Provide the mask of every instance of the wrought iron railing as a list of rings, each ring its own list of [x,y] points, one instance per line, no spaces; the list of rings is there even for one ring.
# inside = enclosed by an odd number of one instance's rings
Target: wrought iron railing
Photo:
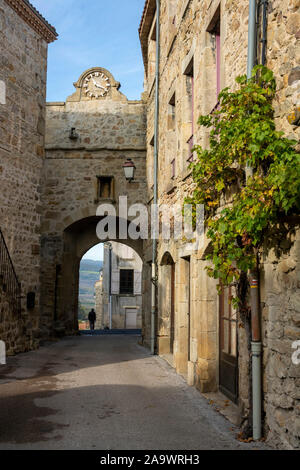
[[[8,300],[14,314],[19,315],[21,314],[21,285],[18,280],[5,240],[0,229],[0,290],[6,293]]]

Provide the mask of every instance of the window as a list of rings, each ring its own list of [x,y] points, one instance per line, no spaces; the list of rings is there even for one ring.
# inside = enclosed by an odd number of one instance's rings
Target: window
[[[149,157],[147,163],[147,177],[148,189],[151,193],[153,191],[154,187],[153,177],[154,173],[154,136],[153,136],[149,143],[148,152]]]
[[[130,269],[121,269],[120,272],[120,294],[125,295],[123,294],[128,294],[133,295],[134,291],[134,270]]]
[[[156,63],[156,15],[155,15],[150,31],[148,39],[148,68],[147,72],[148,82],[148,92],[150,92],[155,79]]]
[[[114,178],[112,177],[107,176],[103,177],[98,177],[98,198],[110,199],[114,199]]]
[[[221,39],[220,35],[221,33],[220,10],[220,5],[216,11],[211,21],[207,30],[212,36],[214,40],[215,57],[216,79],[216,90],[217,100],[218,102],[218,97],[221,90]]]
[[[177,0],[168,0],[168,14],[169,18],[168,19],[167,46],[167,57],[170,54],[174,44],[177,33],[176,16],[177,4]]]
[[[188,156],[187,160],[189,163],[193,161],[193,154],[192,149],[194,145],[194,59],[192,59],[189,64],[185,71],[186,81],[186,86],[187,108],[187,120],[191,122],[191,134],[187,142],[188,146]]]
[[[174,158],[171,162],[171,179],[174,179],[176,175],[176,161]]]
[[[216,50],[216,61],[217,87],[217,101],[219,95],[221,91],[221,81],[220,77],[221,65],[221,52],[220,33],[220,19],[219,19],[215,30]]]
[[[168,153],[169,157],[168,160],[171,167],[170,178],[173,179],[175,178],[175,158],[177,150],[177,146],[176,141],[177,141],[176,128],[176,96],[175,91],[169,101],[168,108],[168,119],[167,123],[168,135]]]
[[[176,118],[176,97],[175,93],[174,93],[169,102],[168,109],[168,130],[175,130]]]

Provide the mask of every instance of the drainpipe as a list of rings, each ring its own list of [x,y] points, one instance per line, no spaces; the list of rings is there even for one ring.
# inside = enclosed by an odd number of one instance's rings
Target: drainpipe
[[[252,367],[252,398],[253,440],[259,440],[262,435],[262,420],[261,411],[262,397],[261,374],[261,359],[262,351],[260,319],[260,299],[259,288],[258,261],[255,269],[250,272],[250,292],[251,314],[251,320],[252,340],[251,345]],[[256,38],[257,34],[256,17],[256,0],[249,0],[248,52],[247,76],[250,80],[252,71],[256,61]],[[248,162],[246,169],[246,180],[253,175],[253,170]]]
[[[268,0],[261,0],[262,6],[263,6],[262,19],[262,37],[261,41],[262,45],[261,60],[262,65],[265,65],[266,61],[266,55],[267,35],[267,18],[268,4]]]
[[[155,93],[155,110],[154,133],[154,196],[153,201],[156,208],[158,200],[158,184],[157,180],[158,160],[158,127],[159,105],[159,72],[160,50],[160,0],[156,0],[156,52]],[[155,326],[157,307],[157,238],[158,234],[155,234],[153,239],[152,250],[152,278],[151,301],[151,354],[155,355]]]
[[[260,318],[260,306],[259,283],[258,269],[254,269],[250,275],[250,292],[251,314],[251,318],[252,340],[251,345],[252,367],[252,396],[253,430],[253,440],[259,440],[262,436],[262,421],[261,417],[262,411],[262,395],[261,372],[261,362],[262,350]]]
[[[252,70],[255,65],[256,59],[256,36],[257,32],[256,21],[256,0],[249,0],[249,9],[248,32],[248,50],[247,73],[247,78],[250,79],[252,75]],[[253,176],[253,171],[249,162],[247,162],[246,167],[246,179]]]
[[[256,4],[256,0],[249,0],[249,10],[248,33],[248,51],[247,74],[247,78],[249,79],[251,78],[252,70],[255,64],[256,60],[256,30],[257,32],[256,23],[256,10],[257,6]]]
[[[109,250],[109,325],[110,331],[112,328],[112,247],[111,243],[108,244]]]

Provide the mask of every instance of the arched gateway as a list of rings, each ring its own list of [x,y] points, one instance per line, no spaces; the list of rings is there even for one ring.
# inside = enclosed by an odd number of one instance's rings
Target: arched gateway
[[[97,67],[83,73],[75,85],[76,91],[63,103],[48,103],[46,119],[46,157],[44,175],[43,193],[41,291],[41,335],[46,338],[54,334],[69,334],[77,330],[77,316],[79,265],[82,255],[91,247],[102,241],[108,241],[97,237],[96,228],[100,218],[95,215],[100,204],[111,204],[115,209],[118,223],[118,202],[120,196],[127,196],[128,208],[133,203],[147,203],[146,170],[146,133],[145,104],[141,101],[129,101],[119,90],[120,85],[107,70]],[[120,239],[117,230],[116,237],[110,239],[132,246],[142,258],[142,240]],[[134,180],[129,183],[125,177],[123,167],[124,163],[130,157],[136,168]]]

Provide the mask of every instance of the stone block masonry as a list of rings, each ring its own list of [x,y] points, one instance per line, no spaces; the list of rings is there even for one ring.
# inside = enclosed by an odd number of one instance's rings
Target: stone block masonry
[[[46,338],[58,332],[77,333],[78,287],[78,271],[80,259],[87,250],[102,240],[97,239],[96,230],[97,221],[96,212],[100,203],[110,203],[118,210],[119,196],[128,196],[128,206],[135,203],[144,203],[146,198],[145,142],[146,126],[145,103],[141,101],[129,101],[119,90],[120,85],[108,71],[100,67],[95,67],[84,72],[75,84],[75,93],[68,98],[65,103],[48,103],[46,118],[46,158],[43,172],[42,217],[42,284],[41,335]],[[135,179],[130,184],[125,179],[123,165],[127,158],[131,158],[136,166]],[[142,240],[135,242],[128,240],[141,253]]]
[[[242,0],[161,0],[160,23],[158,181],[159,205],[182,204],[194,187],[189,167],[193,144],[208,145],[208,131],[197,125],[198,116],[210,113],[218,104],[218,92],[225,87],[235,88],[235,77],[246,73],[247,59],[249,1]],[[221,342],[220,302],[215,281],[207,276],[205,259],[209,244],[197,252],[189,252],[184,241],[160,239],[158,243],[158,297],[157,348],[189,382],[203,392],[227,389],[227,395],[237,402],[240,410],[240,421],[244,426],[249,416],[250,400],[249,335],[240,317],[230,332],[236,341],[232,342],[231,369],[222,369],[221,359],[225,345]],[[261,288],[262,294],[264,363],[263,390],[265,421],[265,435],[273,446],[299,449],[299,367],[292,363],[292,342],[300,338],[298,317],[299,301],[299,234],[296,226],[296,234],[292,241],[281,240],[289,245],[283,257],[269,256],[267,248],[261,264]],[[277,93],[274,102],[276,126],[290,138],[299,140],[299,126],[296,121],[300,87],[299,60],[299,0],[268,1],[266,65],[273,70],[277,84]],[[145,68],[145,101],[147,98],[147,154],[148,200],[151,204],[153,196],[154,137],[156,19],[155,0],[147,0],[139,31]],[[151,316],[150,299],[145,296],[144,344],[149,345]],[[151,289],[151,272],[148,268],[144,274],[144,284]],[[146,262],[151,262],[150,246],[145,242],[144,249]],[[224,307],[228,314],[227,302]]]
[[[22,317],[16,320],[5,306],[5,299],[1,299],[0,339],[8,342],[8,354],[34,348],[39,344],[35,337],[39,324],[40,280],[40,262],[39,251],[35,248],[40,246],[41,178],[44,156],[45,114],[46,81],[47,65],[47,44],[56,38],[55,30],[26,2],[19,0],[0,0],[0,226],[7,244],[17,275],[22,286]],[[28,292],[36,292],[36,306],[30,310],[26,309],[26,296]]]
[[[77,333],[79,263],[86,251],[101,241],[96,234],[98,204],[109,203],[118,210],[118,196],[128,196],[128,204],[152,202],[153,196],[155,53],[155,0],[147,0],[140,29],[140,33],[145,71],[145,90],[140,101],[130,101],[119,91],[120,85],[109,71],[98,66],[83,72],[75,84],[75,92],[63,103],[45,103],[48,43],[56,39],[56,32],[26,0],[0,0],[0,228],[4,235],[22,290],[22,313],[20,318],[14,317],[4,291],[0,291],[0,340],[5,342],[8,355],[36,348],[42,339]],[[208,145],[208,133],[197,125],[197,116],[210,113],[217,105],[219,88],[235,87],[235,77],[246,72],[248,31],[248,0],[161,0],[161,30],[158,191],[159,203],[171,207],[181,203],[194,188],[189,167],[193,144]],[[228,313],[228,304],[217,295],[216,282],[206,274],[208,243],[202,249],[191,253],[183,240],[160,240],[158,244],[158,313],[156,321],[157,349],[190,384],[205,392],[227,389],[227,395],[239,405],[241,425],[247,422],[251,405],[249,335],[241,318],[234,319],[230,341],[222,333],[222,304]],[[263,406],[265,435],[272,446],[282,448],[299,448],[299,394],[300,384],[299,365],[292,362],[293,344],[300,339],[299,300],[299,232],[296,228],[291,238],[279,241],[282,254],[278,256],[266,247],[262,255],[260,276],[263,343]],[[299,0],[268,1],[267,66],[273,70],[278,85],[274,108],[277,128],[293,139],[299,139],[299,31]],[[143,259],[143,299],[141,311],[144,345],[150,345],[151,287],[151,243],[139,240],[125,240]],[[225,346],[231,350],[231,383],[222,382],[222,356]],[[135,180],[130,183],[125,180],[123,165],[128,157],[134,161],[136,167]],[[26,298],[29,292],[35,293],[35,305],[27,309]]]

